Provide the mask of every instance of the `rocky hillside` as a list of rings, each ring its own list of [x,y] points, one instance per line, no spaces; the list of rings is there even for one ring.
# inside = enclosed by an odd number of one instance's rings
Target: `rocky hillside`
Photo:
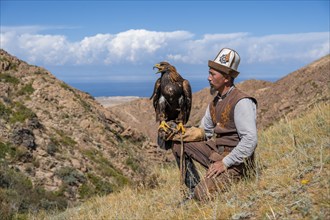
[[[284,117],[295,117],[307,110],[316,103],[329,100],[330,96],[329,92],[330,68],[330,54],[316,61],[309,65],[291,73],[285,77],[273,83],[259,80],[248,80],[238,84],[237,87],[249,94],[255,97],[258,101],[258,125],[259,129],[264,129]],[[155,115],[152,103],[149,99],[141,99],[108,108],[112,113],[116,115],[126,124],[148,135],[154,142],[156,139],[157,124],[155,122]],[[191,116],[188,125],[198,125],[203,115],[208,104],[212,100],[212,96],[208,93],[210,89],[206,88],[193,94],[193,98]]]
[[[105,194],[115,191],[125,184],[153,184],[153,179],[148,168],[152,162],[149,158],[156,158],[160,162],[165,156],[150,143],[146,137],[126,126],[115,116],[98,103],[95,99],[88,94],[73,88],[56,78],[49,72],[43,68],[31,65],[12,56],[4,50],[0,50],[0,202],[3,209],[31,210],[31,205],[35,208],[66,207],[67,201],[76,202],[97,194]]]
[[[258,117],[259,126],[262,128],[270,126],[276,121],[285,117],[292,118],[299,116],[300,114],[309,110],[317,103],[330,101],[330,54],[310,64],[289,74],[276,82],[272,85],[256,91],[255,95],[259,102]]]

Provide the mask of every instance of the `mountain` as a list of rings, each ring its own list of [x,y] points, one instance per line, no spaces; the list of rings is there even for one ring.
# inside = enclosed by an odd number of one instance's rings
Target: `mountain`
[[[136,132],[129,127],[124,125],[117,117],[108,111],[87,93],[78,90],[57,79],[48,71],[43,68],[28,64],[9,54],[5,50],[0,50],[0,199],[1,205],[0,212],[7,208],[18,212],[26,210],[45,208],[62,208],[93,196],[106,194],[118,190],[125,185],[152,185],[154,180],[149,168],[154,164],[167,159],[148,139],[145,135]]]
[[[258,101],[258,117],[257,121],[259,129],[264,129],[270,126],[275,122],[287,117],[296,117],[307,110],[312,106],[320,102],[328,101],[330,96],[329,92],[330,68],[330,54],[310,64],[287,75],[274,83],[255,79],[245,81],[236,85],[241,90],[255,97]],[[151,100],[144,98],[143,98],[108,108],[111,112],[119,118],[126,124],[149,136],[152,141],[156,141],[156,135],[157,125],[155,121],[155,115]],[[198,126],[203,116],[208,105],[213,98],[209,93],[209,89],[207,88],[193,94],[191,116],[188,125]]]

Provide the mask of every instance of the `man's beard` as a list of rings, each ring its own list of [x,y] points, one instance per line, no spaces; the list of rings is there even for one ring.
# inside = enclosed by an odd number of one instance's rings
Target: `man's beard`
[[[210,90],[209,91],[212,96],[216,94],[217,90],[211,85],[210,86]]]

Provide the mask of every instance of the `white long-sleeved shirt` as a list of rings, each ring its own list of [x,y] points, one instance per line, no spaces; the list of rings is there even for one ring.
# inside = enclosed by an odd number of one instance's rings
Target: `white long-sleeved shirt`
[[[255,149],[257,145],[257,139],[256,116],[257,114],[256,105],[251,99],[247,98],[243,98],[237,102],[234,111],[234,120],[237,131],[240,139],[238,145],[222,160],[226,167],[229,167],[233,165],[237,165],[243,162],[245,158],[251,156]],[[213,137],[214,127],[210,113],[209,106],[208,107],[205,114],[201,121],[200,127],[204,128],[207,139]]]

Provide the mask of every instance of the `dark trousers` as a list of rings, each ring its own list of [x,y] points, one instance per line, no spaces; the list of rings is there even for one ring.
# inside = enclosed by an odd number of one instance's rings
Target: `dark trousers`
[[[210,142],[202,142],[190,142],[184,143],[184,151],[186,172],[185,179],[185,184],[189,189],[194,191],[194,195],[196,199],[204,201],[212,198],[214,192],[224,190],[234,181],[238,180],[243,176],[244,164],[237,166],[233,166],[227,169],[227,171],[214,178],[202,178],[201,180],[193,161],[194,160],[201,164],[204,168],[208,169],[210,165],[216,161],[222,160],[229,152],[224,151],[219,153],[214,143]],[[181,151],[181,143],[174,143],[172,149],[174,155],[179,166]]]

